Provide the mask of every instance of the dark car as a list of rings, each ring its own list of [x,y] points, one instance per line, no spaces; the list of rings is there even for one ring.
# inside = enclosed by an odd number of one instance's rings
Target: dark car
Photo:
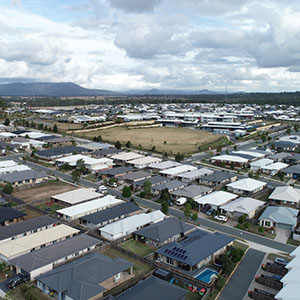
[[[207,212],[206,210],[206,215],[210,215],[209,216],[213,214],[214,210],[215,209],[210,208]]]
[[[209,204],[205,204],[201,209],[202,212],[205,213],[212,208],[211,207]]]
[[[18,275],[9,280],[6,284],[6,287],[9,289],[14,289],[20,284],[27,282],[30,279],[26,276],[21,274],[19,275]]]

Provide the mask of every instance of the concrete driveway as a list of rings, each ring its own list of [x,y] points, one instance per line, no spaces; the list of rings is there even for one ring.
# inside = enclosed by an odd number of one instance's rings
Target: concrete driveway
[[[286,229],[276,228],[276,236],[274,240],[278,242],[285,243],[287,243],[288,238],[290,237],[291,231]]]

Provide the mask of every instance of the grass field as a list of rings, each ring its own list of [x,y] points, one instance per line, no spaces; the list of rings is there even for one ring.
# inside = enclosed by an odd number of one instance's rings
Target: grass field
[[[137,254],[141,256],[146,256],[154,251],[152,248],[140,242],[138,242],[134,240],[129,240],[120,245],[122,246],[121,247]]]
[[[100,129],[96,131],[85,132],[85,137],[93,138],[95,136],[101,136],[104,141],[114,143],[119,140],[124,146],[129,140],[133,147],[151,151],[154,145],[156,151],[161,153],[166,152],[169,154],[183,153],[187,154],[197,152],[206,144],[214,143],[217,147],[217,141],[222,139],[222,136],[204,131],[196,130],[185,128],[164,127],[154,128],[138,128],[132,129],[128,128],[118,127],[119,128]]]
[[[147,273],[151,271],[151,267],[146,264],[145,264],[138,260],[136,260],[114,249],[110,248],[104,252],[102,252],[102,254],[112,258],[115,258],[120,257],[134,264],[133,271],[134,275],[137,276],[142,276]]]
[[[42,210],[49,209],[48,212],[48,213],[52,214],[56,213],[57,210],[64,208],[65,207],[57,203],[53,203],[50,205],[46,203],[44,203],[40,204],[34,205],[38,208]]]

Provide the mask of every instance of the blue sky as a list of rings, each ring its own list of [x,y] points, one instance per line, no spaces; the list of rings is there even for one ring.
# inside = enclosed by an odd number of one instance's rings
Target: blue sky
[[[282,1],[224,0],[55,0],[48,1],[36,0],[0,0],[0,83],[16,81],[71,81],[90,88],[100,88],[116,90],[157,88],[162,89],[206,89],[224,91],[227,85],[229,91],[299,91],[300,76],[300,2],[293,0]]]

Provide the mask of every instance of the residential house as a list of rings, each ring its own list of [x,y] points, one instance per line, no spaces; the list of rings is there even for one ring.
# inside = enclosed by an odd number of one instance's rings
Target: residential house
[[[228,249],[232,244],[234,240],[233,238],[218,232],[211,233],[199,229],[189,233],[184,241],[170,243],[159,249],[155,252],[157,260],[171,266],[188,271],[191,271],[199,269],[204,266],[214,262],[216,258],[228,250]]]
[[[167,169],[163,170],[159,172],[160,174],[169,178],[174,178],[178,176],[179,176],[179,174],[188,172],[192,171],[197,170],[197,168],[193,166],[189,165],[180,165],[180,166]]]
[[[275,162],[277,163],[273,163],[266,166],[262,167],[262,172],[270,175],[273,176],[275,175],[282,170],[288,167],[290,165],[280,162]]]
[[[31,280],[35,280],[37,276],[39,276],[50,271],[54,268],[71,260],[80,256],[84,255],[95,249],[100,242],[99,240],[86,234],[81,234],[71,238],[70,238],[58,243],[56,243],[48,247],[37,250],[17,257],[9,261],[10,264],[18,275],[18,273],[28,274],[30,279]]]
[[[123,238],[131,234],[135,231],[147,225],[158,222],[164,219],[165,215],[160,211],[154,211],[147,214],[145,213],[140,214],[131,216],[126,218],[107,225],[99,229],[101,237],[102,237],[110,241],[113,241],[118,239]]]
[[[46,173],[38,171],[29,170],[25,170],[23,171],[15,172],[3,175],[0,176],[0,182],[4,184],[10,183],[13,187],[20,187],[25,185],[29,185],[38,184],[47,181],[49,177]]]
[[[199,183],[205,185],[212,187],[220,187],[233,182],[237,180],[237,175],[229,172],[221,171],[216,171],[212,174],[203,176],[199,178]]]
[[[241,197],[239,198],[234,200],[224,205],[220,206],[221,213],[226,215],[229,217],[237,220],[240,216],[245,215],[249,218],[254,218],[257,212],[263,208],[266,204],[265,202],[253,198],[245,197]]]
[[[176,199],[183,197],[189,199],[189,198],[195,201],[199,198],[213,191],[211,188],[205,186],[199,185],[190,185],[183,188],[173,191],[170,192],[171,195]]]
[[[54,297],[58,300],[68,299],[73,300],[88,300],[99,299],[103,297],[103,293],[107,290],[117,286],[124,281],[133,277],[132,272],[133,264],[121,258],[110,258],[99,253],[92,253],[61,266],[51,271],[37,277],[37,286],[43,293],[50,294],[50,292],[54,292]]]
[[[157,163],[161,162],[161,159],[156,157],[150,156],[140,158],[131,160],[127,163],[130,165],[133,165],[135,168],[140,169],[147,168],[150,164]]]
[[[298,210],[293,208],[288,207],[274,206],[268,206],[259,218],[260,227],[261,226],[268,228],[279,228],[288,230],[292,231],[296,228],[297,222]]]
[[[292,165],[282,170],[282,171],[286,176],[291,177],[296,180],[299,179],[300,175],[300,164],[296,165]]]
[[[120,294],[116,296],[111,296],[111,295],[103,300],[141,300],[139,299],[148,300],[156,299],[173,300],[182,300],[186,299],[187,290],[181,288],[164,280],[158,278],[154,276],[147,277],[147,279],[140,281],[134,286]]]
[[[40,150],[35,152],[35,156],[40,159],[49,161],[58,159],[59,158],[70,155],[85,153],[89,152],[89,150],[85,148],[81,147],[73,146],[63,146],[65,147],[60,147],[52,148],[44,150]]]
[[[284,205],[286,204],[291,205],[297,207],[299,207],[300,195],[300,190],[292,187],[290,186],[277,186],[273,191],[269,197],[270,202],[274,204]]]
[[[146,181],[151,183],[151,187],[154,186],[164,183],[168,182],[169,180],[169,179],[163,176],[157,175],[155,175],[149,178],[134,182],[133,186],[135,190],[139,190],[143,188],[143,186]]]
[[[6,226],[12,223],[16,223],[23,219],[26,215],[26,214],[16,209],[9,207],[1,207],[0,205],[0,226]]]
[[[178,175],[178,179],[184,182],[189,183],[195,183],[199,182],[199,179],[204,176],[210,175],[214,173],[215,172],[211,170],[206,168],[201,168],[196,170],[184,173],[182,173]]]
[[[131,167],[114,167],[114,168],[99,172],[102,178],[102,179],[109,178],[113,178],[117,179],[117,178],[125,175],[134,171],[135,169]]]
[[[85,226],[91,229],[93,229],[98,228],[117,221],[128,217],[141,212],[141,210],[138,206],[131,202],[124,202],[124,203],[93,213],[80,218],[80,223]]]
[[[216,165],[220,166],[223,164],[225,165],[223,166],[231,167],[232,165],[235,167],[242,168],[248,165],[249,161],[249,159],[238,156],[226,154],[223,155],[215,156],[210,159],[211,162]]]
[[[119,177],[118,176],[118,181],[122,183],[125,182],[129,184],[133,184],[138,181],[150,178],[152,174],[144,171],[138,170],[140,171],[136,171],[128,173]]]
[[[183,165],[175,161],[168,160],[166,161],[160,162],[152,164],[149,165],[149,168],[154,172],[160,172],[160,171],[176,167]]]
[[[169,217],[159,222],[152,224],[134,232],[134,236],[135,240],[139,241],[146,244],[156,247],[160,247],[168,243],[176,241],[192,231],[195,227],[180,220],[175,217]]]
[[[133,152],[121,152],[119,153],[111,156],[111,157],[117,165],[122,165],[126,164],[130,161],[136,159],[143,158],[146,156]]]
[[[123,151],[122,150],[115,148],[107,148],[109,149],[104,149],[96,151],[95,150],[92,154],[92,157],[97,158],[107,157],[111,157],[111,156],[119,153]]]
[[[215,210],[219,209],[220,206],[224,205],[229,202],[237,198],[238,198],[238,196],[234,194],[223,191],[215,191],[213,192],[208,194],[202,197],[196,199],[196,202],[199,204],[199,208],[203,207],[207,204],[211,206],[211,208],[215,209]]]
[[[163,191],[167,189],[169,193],[170,193],[185,187],[187,184],[181,181],[176,180],[172,180],[170,181],[169,181],[152,186],[151,189],[152,194],[157,195],[158,195]]]
[[[253,172],[256,172],[267,166],[271,164],[273,164],[274,161],[272,159],[264,158],[262,159],[261,159],[254,161],[250,163],[250,167]]]
[[[227,184],[227,190],[234,193],[245,196],[251,196],[263,190],[267,185],[267,183],[257,180],[250,178],[244,178],[235,182]]]

